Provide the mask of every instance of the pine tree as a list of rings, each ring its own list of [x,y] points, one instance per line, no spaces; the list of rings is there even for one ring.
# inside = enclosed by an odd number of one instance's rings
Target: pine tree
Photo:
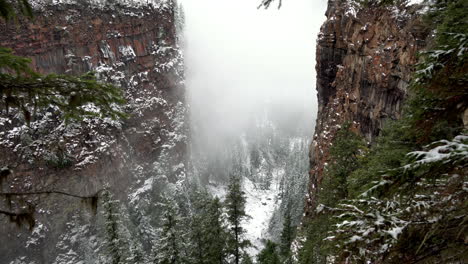
[[[188,244],[189,248],[190,263],[199,264],[206,263],[221,264],[225,263],[227,255],[226,251],[227,245],[227,238],[228,231],[225,223],[225,219],[223,213],[223,209],[219,198],[211,198],[207,192],[196,192],[192,200],[192,207],[190,219],[189,238]]]
[[[22,113],[24,119],[28,124],[36,119],[39,114],[47,109],[54,108],[58,110],[61,118],[68,122],[75,120],[80,120],[85,117],[110,117],[114,119],[125,118],[126,114],[116,106],[125,104],[123,91],[119,88],[109,84],[98,82],[92,72],[79,76],[75,76],[51,74],[44,76],[33,71],[30,67],[31,60],[26,58],[13,55],[11,49],[0,47],[0,97],[0,106],[5,108],[7,115],[10,114],[10,110]],[[92,105],[98,108],[98,112],[89,109],[88,105]]]
[[[207,212],[205,224],[205,235],[206,241],[208,248],[206,252],[206,263],[215,264],[221,264],[225,263],[227,246],[227,239],[226,239],[228,232],[227,228],[224,223],[225,221],[224,219],[222,206],[219,198],[215,197],[210,203],[207,209]]]
[[[159,240],[155,243],[154,250],[154,263],[161,264],[185,264],[187,259],[186,244],[185,239],[186,236],[181,217],[176,202],[170,199],[166,199],[165,206],[163,214],[162,223]]]
[[[112,264],[122,264],[127,263],[126,259],[129,255],[128,248],[128,241],[124,238],[123,233],[121,227],[122,223],[119,217],[119,202],[115,200],[109,190],[104,190],[102,193],[102,205],[103,209],[102,213],[104,217],[105,223],[104,222],[106,237],[107,247],[111,261]]]
[[[273,242],[269,240],[268,240],[265,246],[265,248],[261,251],[257,257],[257,263],[260,264],[281,264],[280,260],[276,251],[276,247],[277,245]]]
[[[333,207],[349,196],[349,178],[353,171],[360,167],[360,158],[365,152],[364,142],[362,138],[352,131],[349,123],[345,123],[337,133],[330,151],[330,164],[327,166],[318,196],[318,201],[322,206]],[[336,247],[324,239],[328,237],[329,231],[333,228],[336,221],[332,215],[325,211],[316,214],[306,225],[306,235],[307,239],[303,244],[299,255],[300,263],[325,263],[327,256],[335,254]]]
[[[129,250],[129,256],[126,263],[129,264],[142,264],[146,263],[145,257],[142,249],[139,245],[134,242],[131,242]]]
[[[74,76],[51,74],[44,76],[34,71],[29,65],[31,61],[30,59],[13,55],[12,50],[4,47],[0,47],[0,105],[6,109],[8,115],[10,108],[14,108],[23,114],[24,119],[28,123],[35,118],[38,111],[53,107],[60,109],[62,118],[66,121],[83,118],[85,116],[97,116],[95,112],[87,110],[85,106],[90,104],[100,108],[99,116],[107,116],[115,119],[119,118],[126,117],[125,113],[115,106],[125,104],[125,102],[122,90],[112,85],[103,83],[97,81],[93,73],[88,73],[81,76]],[[0,1],[0,17],[7,21],[11,19],[16,18],[18,14],[24,16],[32,18],[33,13],[32,8],[28,0],[20,0],[16,1]]]
[[[331,164],[326,167],[324,178],[322,185],[322,191],[319,192],[319,202],[329,206],[333,206],[342,199],[347,198],[348,196],[348,187],[349,185],[348,178],[352,172],[359,168],[359,157],[364,154],[364,142],[362,138],[352,131],[349,123],[345,123],[337,133],[336,137],[330,150],[330,156]]]
[[[191,216],[190,217],[189,240],[190,240],[189,247],[189,252],[190,258],[192,263],[197,264],[201,264],[206,263],[207,255],[210,244],[208,244],[207,237],[207,226],[206,222],[208,217],[208,207],[210,203],[210,198],[208,193],[204,192],[195,192],[192,204]]]
[[[243,239],[243,237],[246,231],[241,225],[241,221],[249,217],[246,213],[245,208],[246,199],[244,194],[241,188],[241,181],[240,177],[231,176],[225,203],[227,214],[227,219],[230,225],[230,231],[229,242],[228,250],[234,257],[235,264],[239,264],[241,259],[241,251],[251,245],[250,241]]]
[[[285,261],[285,263],[291,263],[291,252],[290,247],[295,235],[294,233],[295,227],[293,227],[291,221],[291,217],[289,213],[287,213],[284,220],[283,227],[280,238],[280,254],[283,258]]]

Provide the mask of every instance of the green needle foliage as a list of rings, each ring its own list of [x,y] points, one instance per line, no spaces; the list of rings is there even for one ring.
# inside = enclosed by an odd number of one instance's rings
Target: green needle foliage
[[[468,65],[468,22],[466,18],[466,10],[468,10],[468,2],[463,0],[446,1],[442,0],[435,0],[424,18],[428,26],[436,32],[429,49],[421,54],[421,61],[418,65],[407,106],[407,119],[410,123],[412,133],[416,135],[420,144],[426,144],[442,138],[452,138],[461,132],[463,126],[460,117],[468,106],[468,77],[467,73]]]
[[[318,194],[318,202],[329,208],[334,207],[349,197],[349,178],[352,172],[360,168],[360,161],[367,150],[364,140],[354,132],[352,131],[349,123],[345,123],[337,133],[330,151],[330,163],[326,168],[320,190]],[[328,237],[328,233],[333,229],[333,225],[338,221],[328,211],[321,211],[315,217],[305,224],[307,241],[303,244],[303,248],[300,253],[300,263],[326,263],[326,256],[336,251],[334,246],[323,240]]]
[[[104,217],[105,225],[106,240],[106,244],[109,256],[112,264],[120,264],[124,263],[128,255],[128,243],[123,237],[121,228],[122,224],[119,215],[120,215],[119,208],[119,202],[115,200],[112,194],[109,190],[105,189],[102,193],[102,206],[103,210],[102,213]]]
[[[188,259],[187,250],[188,246],[186,240],[186,231],[183,225],[184,220],[180,213],[180,209],[175,201],[169,196],[164,203],[164,211],[161,223],[161,228],[159,236],[159,240],[155,243],[153,250],[154,259],[153,262],[160,264],[181,264],[188,263]]]
[[[22,0],[12,1],[0,0],[0,16],[6,20],[7,21],[12,19],[16,19],[18,14],[31,18],[32,18],[33,14],[33,10],[28,0]]]
[[[106,117],[117,119],[126,117],[125,113],[117,107],[125,103],[122,90],[115,86],[97,81],[93,73],[87,73],[81,76],[74,76],[51,74],[44,76],[36,72],[30,68],[31,59],[13,55],[11,49],[0,47],[0,106],[9,114],[10,108],[15,108],[22,113],[25,120],[28,124],[36,117],[38,111],[52,107],[59,110],[63,119],[67,122],[93,116]],[[8,1],[0,0],[0,15],[6,22],[19,15],[32,18],[33,12],[31,5],[27,0]]]
[[[280,236],[280,240],[279,251],[280,255],[284,261],[282,261],[286,264],[292,263],[291,244],[295,236],[295,231],[296,227],[292,226],[291,215],[288,211],[284,218],[283,228]]]
[[[208,263],[219,264],[223,264],[227,256],[226,248],[227,246],[227,227],[225,227],[222,204],[218,198],[212,198],[208,193],[203,191],[204,192],[195,192],[192,204],[192,214],[190,217],[190,226],[188,232],[189,242],[189,253],[192,264],[203,264]]]
[[[123,105],[125,101],[122,90],[110,84],[104,83],[97,81],[93,73],[90,72],[78,77],[65,75],[50,74],[43,76],[35,72],[29,67],[30,59],[25,58],[13,55],[11,50],[6,48],[0,48],[0,106],[9,114],[11,108],[15,108],[22,112],[24,119],[28,123],[34,120],[38,112],[51,107],[58,110],[61,114],[61,118],[68,122],[72,120],[79,120],[85,117],[109,117],[113,119],[125,118],[127,115],[119,109],[118,105]]]
[[[249,217],[245,211],[246,198],[244,193],[241,188],[241,178],[237,176],[231,176],[225,201],[225,205],[227,216],[227,220],[230,225],[230,231],[228,243],[228,250],[234,257],[235,263],[239,264],[242,257],[242,251],[247,247],[251,246],[251,242],[248,240],[243,238],[246,232],[246,231],[242,226],[241,222]]]
[[[227,254],[226,249],[227,243],[226,238],[227,232],[226,227],[224,223],[224,219],[222,209],[222,204],[218,198],[214,198],[208,205],[205,226],[205,237],[208,248],[206,251],[206,263],[217,263],[222,264]]]
[[[280,259],[276,250],[277,245],[273,242],[269,240],[268,240],[266,244],[264,249],[258,254],[257,259],[257,263],[262,264],[279,264],[281,263]]]
[[[468,22],[465,17],[468,2],[464,0],[436,0],[431,2],[426,16],[427,26],[435,32],[427,51],[422,53],[409,90],[409,97],[405,103],[402,119],[388,123],[369,151],[353,152],[354,140],[340,130],[331,149],[331,161],[326,171],[318,196],[319,203],[314,218],[305,224],[307,238],[299,255],[300,263],[465,263],[468,259],[468,252],[466,248],[467,226],[467,199],[466,177],[468,173],[468,139],[462,117],[468,106],[467,78]]]
[[[359,168],[359,159],[363,156],[366,151],[364,140],[351,130],[350,124],[346,122],[337,133],[336,137],[330,150],[330,163],[326,168],[324,178],[322,184],[322,188],[330,191],[319,191],[319,201],[324,204],[331,206],[335,205],[339,201],[348,197],[348,178],[352,172]]]

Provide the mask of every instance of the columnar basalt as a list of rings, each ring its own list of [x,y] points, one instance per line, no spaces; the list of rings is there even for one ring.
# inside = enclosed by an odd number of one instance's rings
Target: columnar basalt
[[[416,55],[425,45],[425,40],[428,33],[422,25],[418,6],[406,6],[402,7],[388,6],[378,6],[360,7],[352,1],[336,1],[330,0],[326,14],[327,18],[320,31],[317,46],[316,60],[318,101],[319,105],[315,133],[310,150],[310,182],[306,208],[306,214],[311,216],[316,205],[316,195],[321,183],[324,169],[329,161],[329,149],[337,131],[343,123],[350,122],[353,130],[364,136],[369,143],[373,142],[387,119],[399,119],[402,109],[402,103],[406,95],[407,87],[409,83],[417,61]]]

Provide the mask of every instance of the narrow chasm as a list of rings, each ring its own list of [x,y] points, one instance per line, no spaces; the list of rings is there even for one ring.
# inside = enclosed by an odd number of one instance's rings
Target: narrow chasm
[[[288,221],[291,230],[301,223],[305,196],[307,189],[309,161],[308,151],[315,120],[314,113],[317,108],[316,96],[313,89],[315,81],[314,63],[315,59],[313,47],[321,24],[325,18],[325,3],[302,1],[287,4],[280,9],[257,9],[259,3],[244,0],[235,2],[223,1],[207,1],[203,3],[183,2],[185,13],[185,48],[187,98],[190,106],[190,165],[188,178],[191,184],[206,190],[213,196],[225,202],[229,201],[229,187],[233,180],[239,180],[244,195],[242,207],[246,214],[240,218],[241,227],[240,231],[250,244],[242,250],[254,260],[269,240],[279,244],[284,224]],[[205,13],[207,9],[214,10],[208,17]]]
[[[0,5],[0,233],[0,264],[395,264],[468,263],[468,183],[468,97],[467,68],[468,33],[466,0],[65,0],[1,0]]]

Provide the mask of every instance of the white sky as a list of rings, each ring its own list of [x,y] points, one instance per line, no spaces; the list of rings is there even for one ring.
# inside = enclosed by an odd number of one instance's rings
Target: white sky
[[[263,110],[268,105],[283,113],[282,118],[290,119],[299,118],[297,112],[307,112],[311,125],[316,117],[317,107],[315,85],[315,51],[316,37],[320,27],[325,19],[326,0],[283,0],[283,6],[279,11],[275,2],[268,10],[256,9],[261,0],[181,0],[186,16],[186,48],[187,90],[192,109],[192,119],[209,138],[231,134],[235,134],[244,129],[253,114]]]

